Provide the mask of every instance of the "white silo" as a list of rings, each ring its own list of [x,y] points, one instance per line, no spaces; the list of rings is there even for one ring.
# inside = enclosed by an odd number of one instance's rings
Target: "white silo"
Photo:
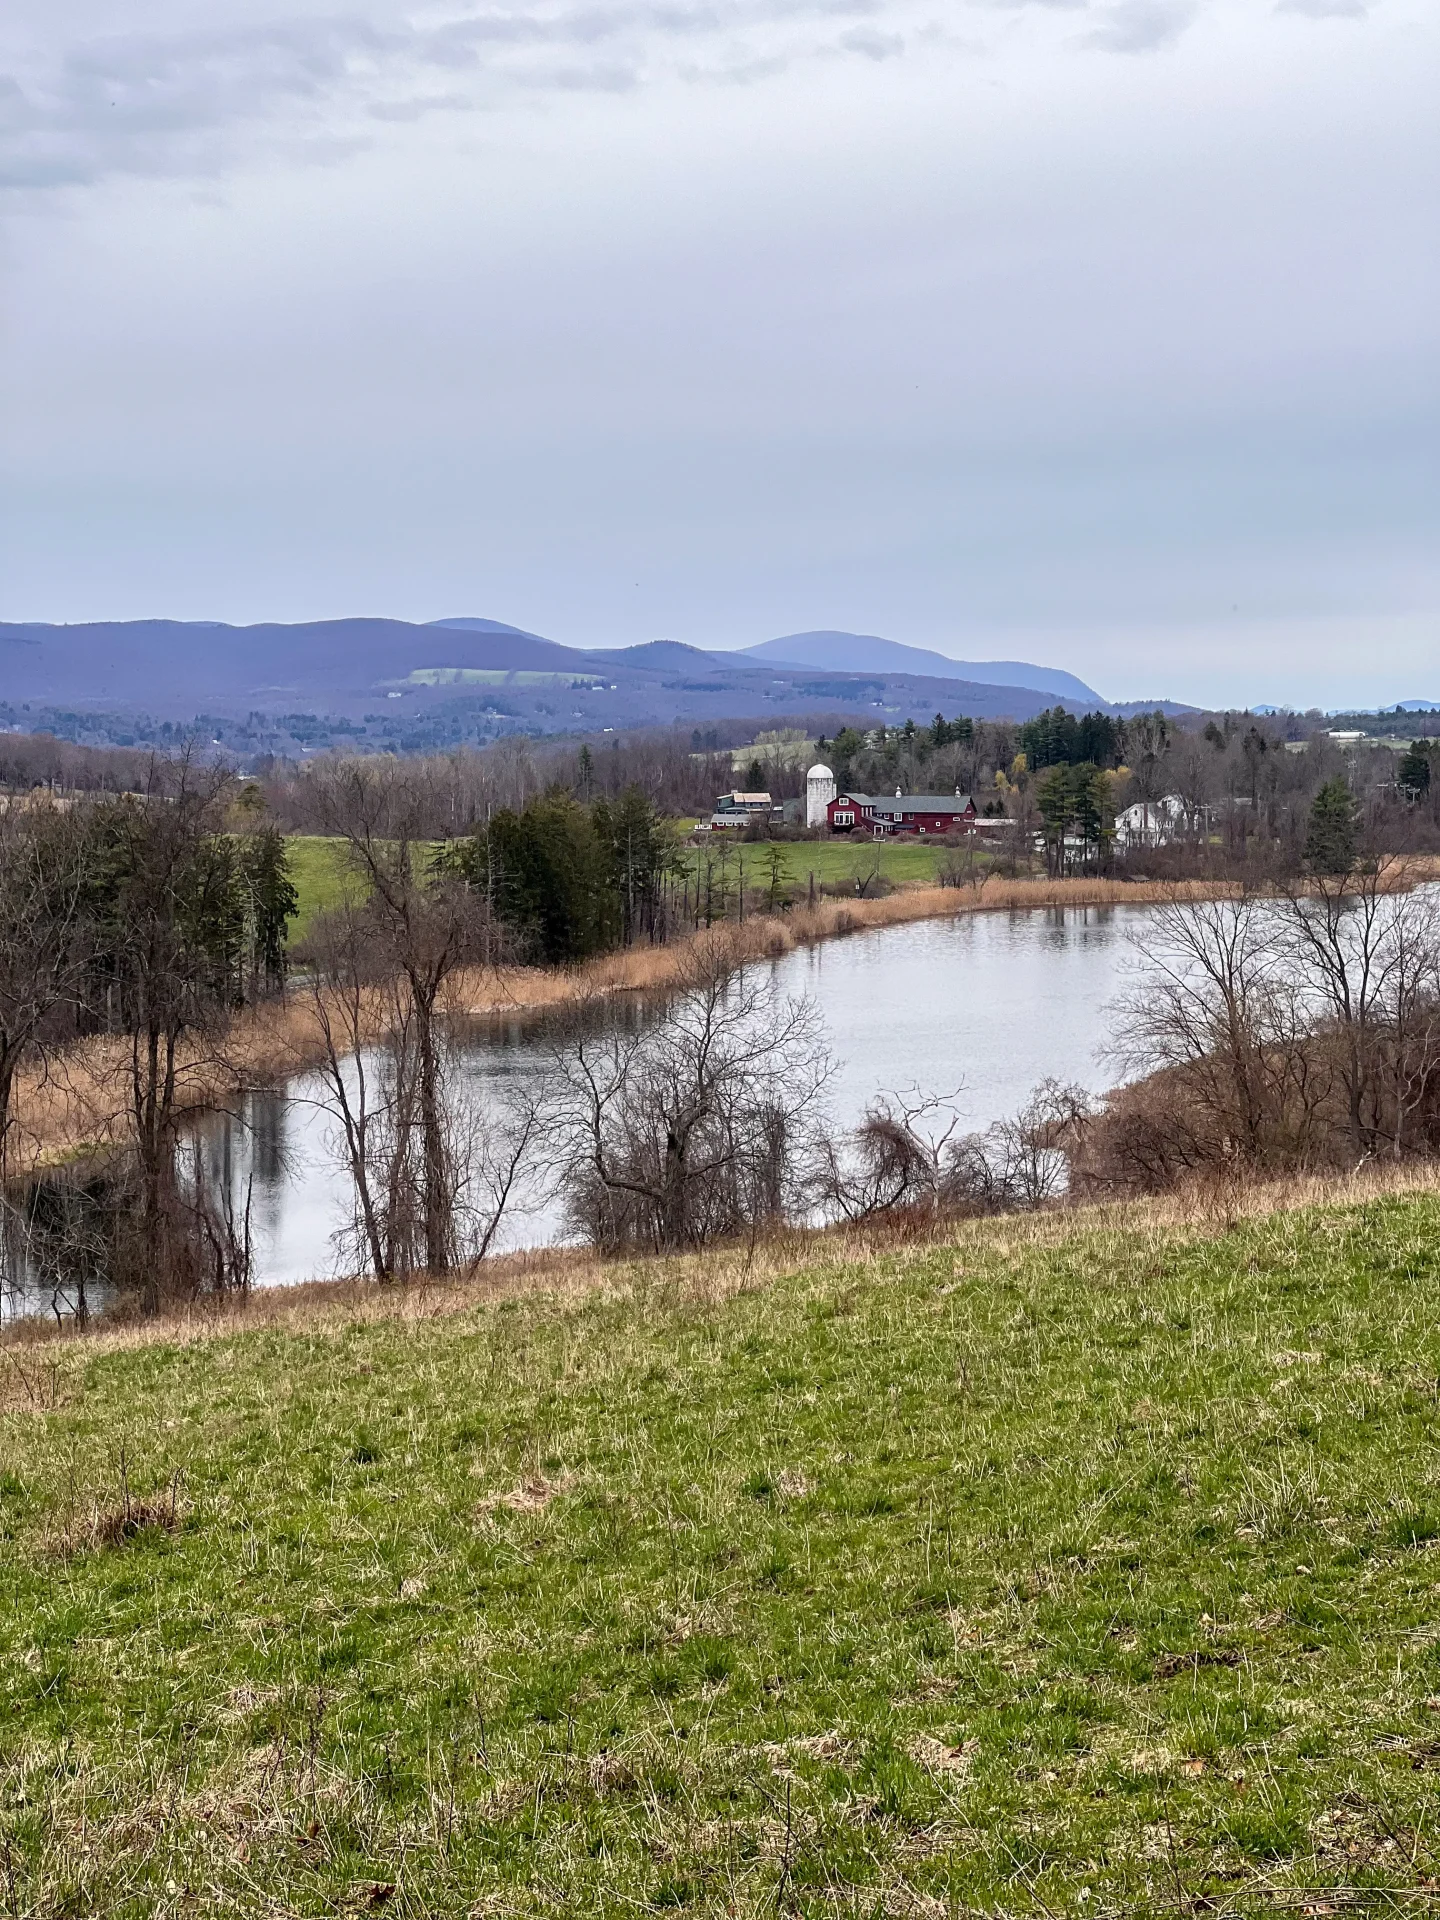
[[[827,824],[827,807],[838,796],[834,772],[825,764],[816,764],[808,770],[806,782],[806,814],[807,828],[822,827]]]

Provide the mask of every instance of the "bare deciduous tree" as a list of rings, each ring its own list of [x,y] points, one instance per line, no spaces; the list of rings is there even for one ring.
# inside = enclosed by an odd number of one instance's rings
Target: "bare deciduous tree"
[[[1143,970],[1137,982],[1114,1005],[1118,1035],[1111,1052],[1129,1070],[1140,1073],[1184,1072],[1191,1105],[1201,1108],[1242,1159],[1258,1165],[1280,1145],[1275,1133],[1289,1110],[1287,1078],[1296,1071],[1295,1042],[1304,1032],[1304,1010],[1277,944],[1271,903],[1251,895],[1196,901],[1177,889],[1148,915],[1134,937]]]
[[[738,951],[730,939],[710,938],[693,945],[677,991],[664,1016],[632,1025],[594,1019],[582,1010],[554,1049],[556,1154],[573,1220],[595,1244],[611,1249],[638,1247],[660,1250],[697,1247],[783,1217],[806,1151],[808,1135],[830,1067],[815,1009],[808,1001],[781,1000],[769,970],[737,968]]]
[[[1020,1112],[981,1131],[961,1136],[954,1096],[940,1099],[915,1090],[903,1096],[887,1094],[874,1103],[846,1142],[824,1144],[816,1190],[819,1207],[830,1217],[853,1221],[910,1214],[920,1218],[1035,1210],[1066,1194],[1071,1162],[1092,1113],[1085,1090],[1051,1080],[1040,1083]]]
[[[421,1028],[409,976],[391,969],[389,948],[373,939],[373,914],[353,903],[322,917],[307,940],[303,997],[318,1043],[318,1103],[334,1122],[340,1153],[350,1179],[354,1210],[350,1247],[378,1280],[397,1280],[419,1271],[471,1270],[490,1250],[536,1155],[544,1124],[545,1088],[515,1087],[481,1098],[468,1099],[457,1070],[458,1050],[451,1027],[434,1017],[424,1030],[431,1050],[429,1069],[437,1114],[427,1121],[422,1090]],[[438,1242],[432,1227],[438,1165],[444,1230]],[[436,1265],[432,1249],[439,1244],[445,1266]]]
[[[819,1143],[813,1189],[817,1205],[828,1216],[856,1222],[904,1211],[931,1215],[944,1205],[960,1123],[953,1096],[929,1096],[916,1087],[904,1093],[884,1092],[871,1102],[858,1127],[844,1140],[827,1134]]]
[[[339,1128],[355,1209],[355,1238],[369,1268],[378,1280],[389,1280],[408,1266],[408,1238],[402,1230],[396,1172],[391,1159],[385,1113],[391,1093],[380,1080],[375,1054],[376,1034],[383,1029],[384,1007],[372,967],[365,922],[353,905],[322,916],[306,941],[305,994],[319,1043],[318,1073],[323,1089],[321,1103]]]
[[[1332,1045],[1327,1049],[1343,1094],[1349,1150],[1356,1162],[1375,1153],[1388,1142],[1398,1147],[1412,1100],[1392,1112],[1386,1097],[1396,1091],[1394,1070],[1419,1032],[1430,1029],[1439,987],[1440,913],[1430,892],[1396,893],[1389,861],[1381,860],[1362,870],[1336,876],[1317,875],[1306,890],[1286,889],[1275,909],[1285,960]]]
[[[966,1198],[984,1202],[983,1211],[1031,1211],[1062,1197],[1069,1187],[1071,1162],[1093,1114],[1089,1097],[1083,1088],[1050,1078],[1039,1083],[1020,1112],[967,1141],[954,1156],[949,1173],[949,1192],[953,1204]]]
[[[428,798],[405,765],[388,760],[344,761],[316,771],[314,802],[322,824],[346,843],[364,899],[356,909],[355,936],[365,944],[366,979],[404,981],[406,1005],[392,1009],[391,1038],[406,1037],[405,1053],[397,1056],[388,1112],[403,1119],[404,1172],[418,1183],[418,1245],[421,1262],[432,1272],[451,1271],[460,1261],[455,1235],[456,1168],[452,1164],[442,1085],[442,993],[454,974],[467,963],[497,958],[498,936],[486,900],[453,874],[437,868],[419,833]]]
[[[1091,1186],[1164,1186],[1184,1174],[1218,1166],[1263,1173],[1356,1164],[1377,1154],[1433,1153],[1440,1145],[1440,907],[1429,890],[1404,891],[1380,862],[1368,870],[1314,878],[1308,886],[1273,897],[1199,901],[1177,895],[1147,917],[1136,937],[1143,971],[1116,1009],[1122,1024],[1117,1056],[1147,1078],[1112,1094],[1081,1178]]]

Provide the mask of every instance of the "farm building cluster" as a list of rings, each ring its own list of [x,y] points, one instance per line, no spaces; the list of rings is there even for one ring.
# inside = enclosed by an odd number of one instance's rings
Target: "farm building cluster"
[[[842,834],[859,832],[878,838],[904,834],[933,837],[974,829],[980,819],[973,797],[957,791],[952,795],[906,794],[898,788],[893,796],[878,796],[853,791],[839,792],[832,769],[816,764],[807,772],[804,817],[807,828],[823,828]],[[790,806],[799,812],[799,803],[776,803],[768,791],[736,791],[718,796],[708,826],[713,830],[741,829],[757,819],[776,822],[788,818]]]

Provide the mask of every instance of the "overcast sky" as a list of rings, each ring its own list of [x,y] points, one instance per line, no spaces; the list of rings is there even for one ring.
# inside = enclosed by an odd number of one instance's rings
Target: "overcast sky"
[[[664,638],[735,647],[800,628],[847,627],[974,658],[1014,656],[1070,668],[1111,696],[1334,705],[1440,696],[1440,111],[1440,6],[1418,0],[516,0],[406,7],[389,0],[9,0],[0,17],[0,619],[491,615],[582,646]]]

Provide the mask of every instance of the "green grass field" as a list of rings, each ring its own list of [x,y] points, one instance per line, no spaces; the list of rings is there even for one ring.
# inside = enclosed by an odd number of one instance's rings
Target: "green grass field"
[[[793,890],[805,890],[810,872],[814,871],[817,886],[846,882],[872,874],[878,861],[880,874],[894,885],[930,882],[948,851],[943,845],[845,840],[782,842],[744,842],[717,833],[696,851],[686,850],[692,866],[697,858],[718,861],[724,848],[732,881],[743,858],[747,890],[764,887],[768,882],[770,846],[780,854],[783,883]]]
[[[848,883],[871,874],[878,856],[880,874],[894,885],[930,882],[947,850],[939,845],[831,841],[775,843],[782,858],[782,886],[797,897],[806,891],[812,870],[818,886]],[[347,874],[341,841],[316,836],[293,835],[287,841],[292,880],[301,903],[290,933],[292,942],[302,939],[318,913],[341,902]],[[726,840],[723,847],[731,887],[737,884],[740,863],[743,859],[747,893],[762,889],[769,883],[768,844]],[[686,844],[683,851],[692,869],[705,856],[719,863],[722,837],[717,835],[698,852]]]
[[[343,843],[337,839],[307,835],[287,836],[286,845],[291,880],[299,900],[299,911],[289,930],[291,943],[302,939],[318,914],[343,902],[350,877],[346,864]]]
[[[1004,1223],[861,1263],[821,1249],[806,1267],[737,1289],[716,1283],[728,1267],[639,1269],[618,1293],[562,1302],[533,1295],[438,1316],[348,1317],[111,1349],[82,1343],[0,1359],[0,1912],[10,1915],[1189,1914],[1419,1910],[1440,1903],[1434,1772],[1440,1757],[1440,1203],[1408,1199],[1252,1222],[1212,1239],[1100,1224],[1038,1234]]]

